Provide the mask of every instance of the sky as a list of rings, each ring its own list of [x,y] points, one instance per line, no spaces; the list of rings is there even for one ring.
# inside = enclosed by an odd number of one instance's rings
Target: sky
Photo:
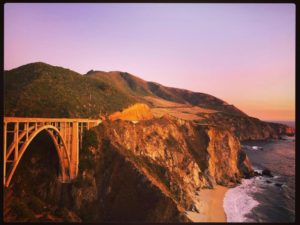
[[[138,4],[130,3],[21,3],[6,3],[4,7],[4,69],[8,70],[30,63],[40,61],[53,65],[68,68],[83,74],[91,70],[128,72],[148,81],[154,81],[167,86],[182,88],[197,92],[207,93],[234,105],[249,115],[264,120],[295,120],[295,4],[241,4],[167,3]]]

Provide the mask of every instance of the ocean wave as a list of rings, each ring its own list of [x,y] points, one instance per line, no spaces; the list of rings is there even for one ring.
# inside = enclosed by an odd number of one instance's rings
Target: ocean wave
[[[226,192],[223,204],[224,210],[226,214],[227,220],[227,222],[256,222],[245,216],[250,213],[253,208],[259,205],[259,202],[255,200],[252,196],[253,194],[258,192],[262,192],[262,189],[257,186],[259,185],[256,185],[256,181],[255,177],[250,179],[243,179],[241,184],[238,186],[229,190]]]

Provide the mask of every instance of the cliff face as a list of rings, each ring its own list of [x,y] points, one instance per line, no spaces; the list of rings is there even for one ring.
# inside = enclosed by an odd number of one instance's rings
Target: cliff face
[[[252,174],[252,170],[249,161],[245,155],[241,152],[239,141],[228,131],[212,127],[198,126],[190,122],[163,117],[149,121],[142,121],[136,124],[130,122],[118,121],[112,123],[106,122],[96,129],[101,145],[108,141],[110,146],[114,148],[119,154],[124,156],[139,172],[155,186],[159,188],[162,193],[169,198],[176,204],[179,211],[194,209],[192,196],[202,188],[212,188],[215,183],[225,185],[231,185],[240,181],[241,177],[246,177]]]
[[[142,173],[137,168],[128,158],[118,152],[113,145],[110,144],[108,140],[104,140],[101,146],[101,152],[95,153],[99,155],[99,160],[94,178],[96,180],[97,192],[98,193],[96,201],[92,202],[86,202],[76,209],[83,217],[84,221],[96,222],[167,222],[165,221],[171,222],[182,221],[187,222],[188,220],[182,212],[178,210],[177,206],[170,197],[164,195],[160,189],[155,185]],[[88,169],[86,172],[91,173]],[[81,190],[80,186],[77,190]],[[81,191],[85,194],[85,190]],[[79,203],[82,199],[78,199]]]
[[[52,174],[50,169],[45,176],[45,164],[36,162],[43,158],[43,154],[37,152],[24,158],[26,170],[22,168],[13,180],[11,192],[16,200],[23,201],[25,195],[31,193],[28,199],[37,198],[48,208],[44,210],[44,217],[33,208],[27,209],[32,212],[29,221],[70,221],[103,222],[133,221],[138,222],[188,222],[185,211],[195,209],[193,199],[194,194],[204,188],[212,188],[216,183],[229,186],[238,182],[241,178],[251,175],[252,171],[251,166],[245,154],[241,151],[238,139],[232,135],[230,131],[208,126],[200,126],[189,122],[168,117],[143,121],[135,124],[128,121],[107,121],[89,131],[94,133],[98,143],[80,151],[80,174],[74,183],[66,184],[60,184]],[[10,207],[10,212],[5,216],[5,221],[16,221],[19,214],[15,212],[17,207]],[[23,177],[32,172],[36,174],[32,179],[44,177],[44,180],[28,180]],[[32,183],[37,183],[32,190]],[[32,161],[32,157],[37,159]]]
[[[235,115],[222,112],[217,113],[209,114],[206,119],[201,121],[201,123],[204,123],[222,127],[229,129],[234,135],[238,137],[240,141],[249,140],[262,140],[271,138],[278,139],[282,135],[294,135],[295,129],[283,124],[267,122],[262,121],[256,118],[240,115]],[[203,113],[201,116],[205,116]]]

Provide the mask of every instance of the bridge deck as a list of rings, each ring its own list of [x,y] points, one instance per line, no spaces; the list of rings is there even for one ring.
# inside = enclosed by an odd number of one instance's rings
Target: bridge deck
[[[74,118],[35,118],[17,117],[4,117],[4,122],[82,122],[97,123],[103,121],[100,119],[92,119]]]

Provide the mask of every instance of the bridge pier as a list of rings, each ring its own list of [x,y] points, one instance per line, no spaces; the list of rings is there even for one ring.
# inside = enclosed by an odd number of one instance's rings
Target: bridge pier
[[[71,180],[77,177],[78,172],[79,156],[79,143],[78,126],[78,122],[74,122],[72,125],[72,141],[70,163],[70,178]]]
[[[6,153],[7,137],[7,124],[4,120],[3,135],[3,143],[4,147],[3,156],[3,182],[5,185],[6,177]]]

